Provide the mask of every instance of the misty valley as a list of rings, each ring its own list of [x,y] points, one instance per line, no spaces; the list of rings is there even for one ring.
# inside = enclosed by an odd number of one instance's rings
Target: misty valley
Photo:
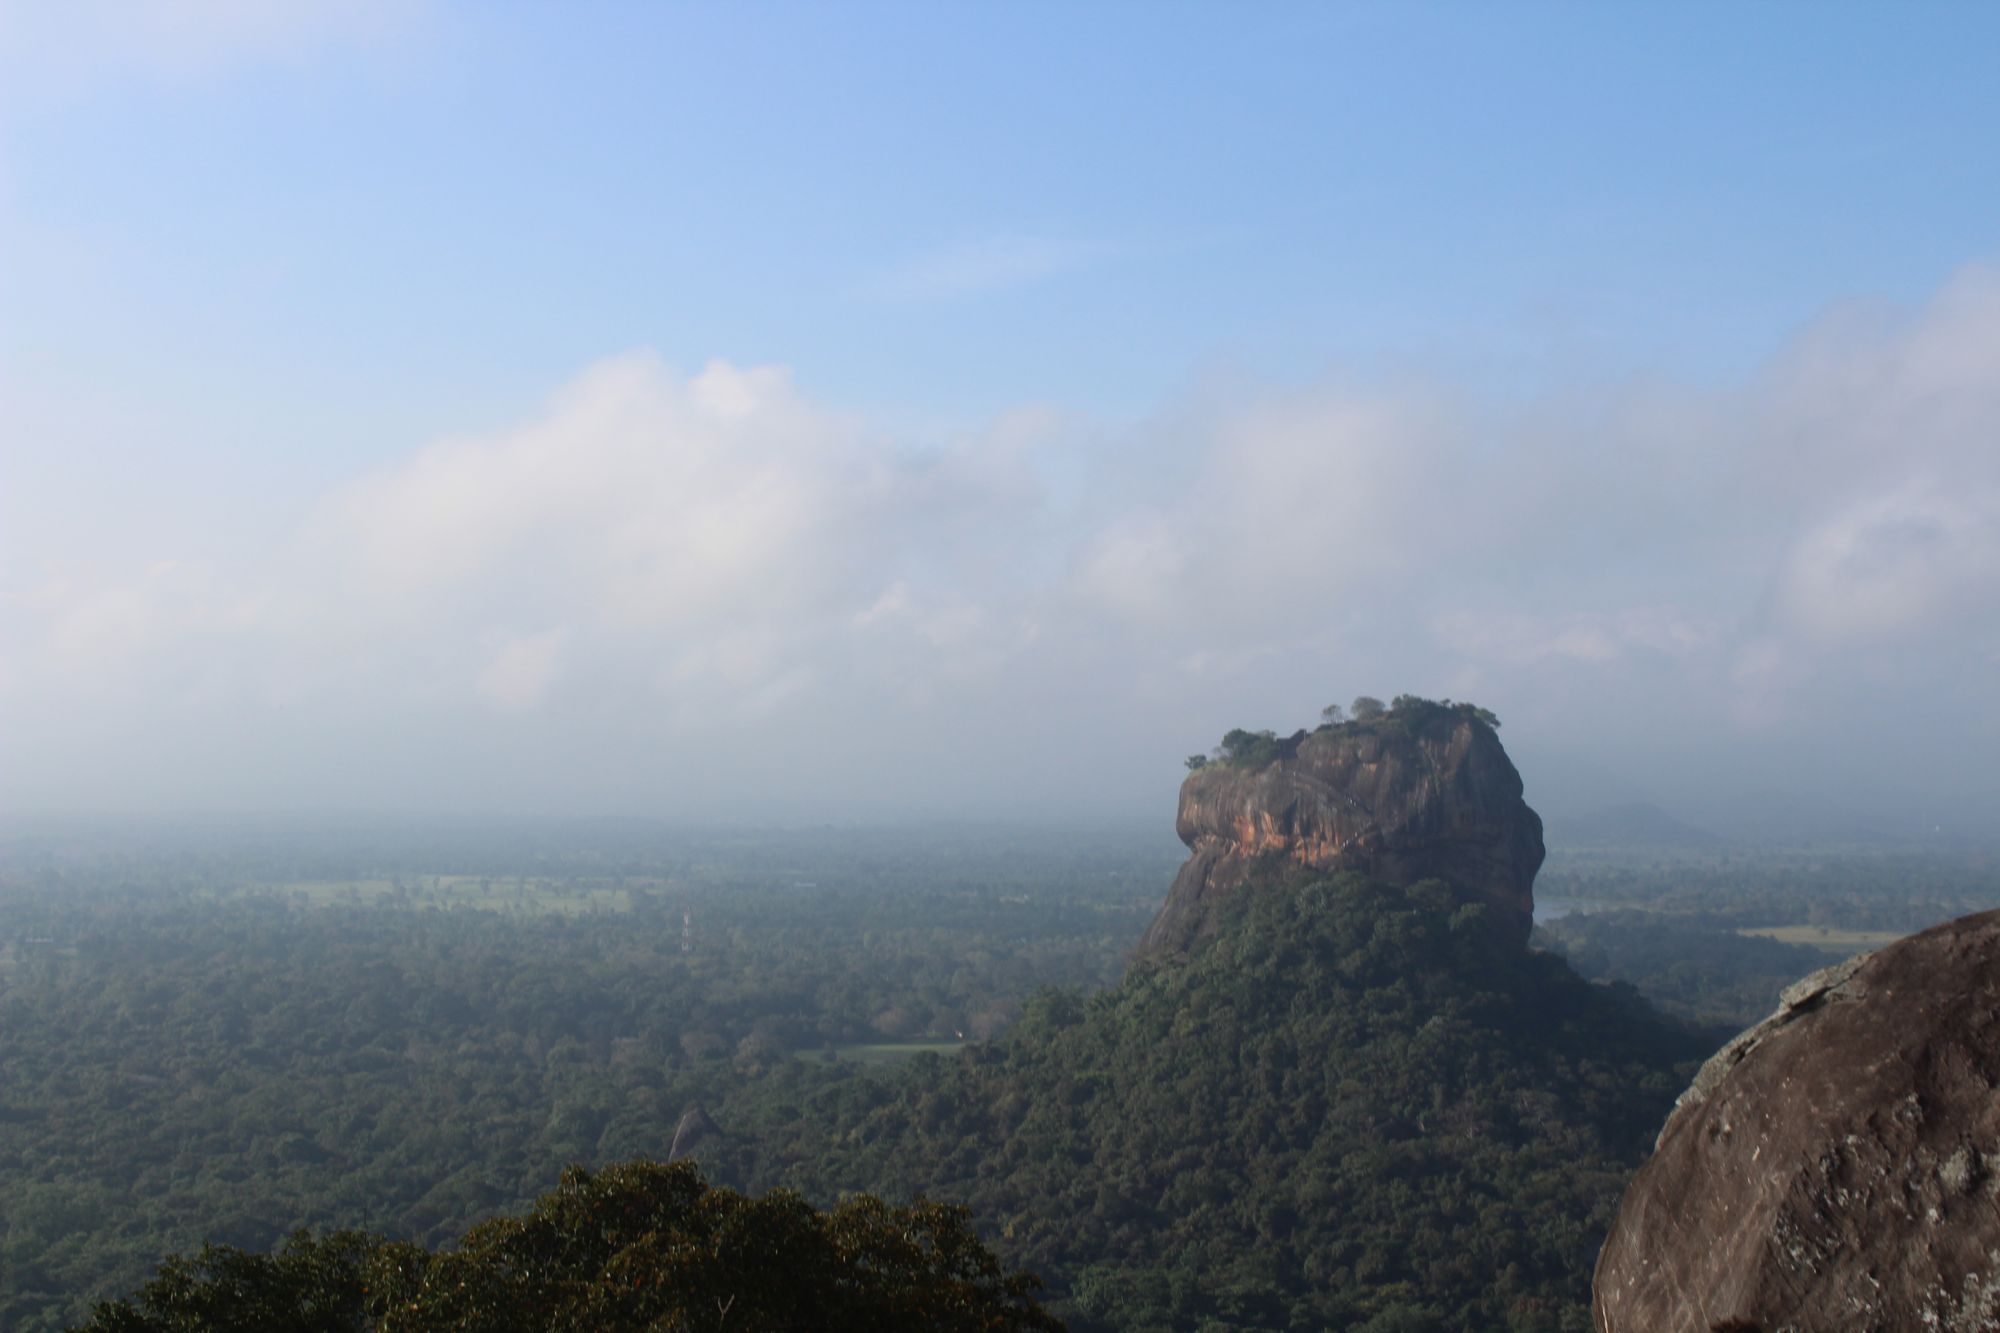
[[[464,0],[0,0],[0,1333],[2000,1333],[2000,170],[2000,4],[1106,3],[468,3]]]
[[[631,821],[11,825],[0,867],[0,1329],[252,1328],[280,1307],[304,1327],[737,1327],[899,1327],[1589,1329],[1592,1268],[1627,1184],[1699,1063],[1816,968],[2000,900],[2000,868],[1978,848],[1903,843],[1798,849],[1679,835],[1654,842],[1549,839],[1523,804],[1485,714],[1408,698],[1385,716],[1219,750],[1183,787],[1180,843],[1156,827],[681,828]],[[703,1307],[635,1307],[612,1262],[563,1295],[517,1287],[552,1252],[642,1206],[709,1227],[696,1250],[724,1254],[719,1228],[787,1236],[787,1254],[826,1253],[829,1278],[792,1298],[815,1317],[734,1303],[749,1270],[683,1271],[678,1290],[719,1292]],[[1286,786],[1308,780],[1372,801],[1362,840]],[[467,1275],[513,1274],[484,1307],[464,1296]],[[854,1293],[863,1269],[901,1315]],[[1270,826],[1248,843],[1232,831],[1246,809]],[[1524,867],[1541,919],[1512,898]]]

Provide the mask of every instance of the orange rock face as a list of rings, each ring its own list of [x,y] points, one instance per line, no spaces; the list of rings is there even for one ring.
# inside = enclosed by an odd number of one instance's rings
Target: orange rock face
[[[1433,878],[1449,882],[1472,900],[1489,903],[1499,924],[1525,942],[1532,921],[1532,882],[1544,855],[1540,818],[1524,802],[1521,780],[1491,727],[1459,712],[1443,710],[1415,725],[1396,720],[1329,728],[1280,744],[1280,757],[1258,767],[1211,764],[1189,775],[1181,790],[1176,830],[1192,852],[1136,952],[1139,957],[1178,954],[1215,930],[1222,903],[1271,870],[1354,871],[1403,885]]]

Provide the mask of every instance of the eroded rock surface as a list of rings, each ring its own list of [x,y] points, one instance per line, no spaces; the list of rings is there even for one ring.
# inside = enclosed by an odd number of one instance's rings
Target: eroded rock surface
[[[668,1154],[668,1162],[677,1161],[699,1148],[703,1143],[722,1137],[723,1132],[700,1104],[689,1106],[678,1123]]]
[[[1594,1319],[1603,1333],[1709,1333],[1713,1330],[2000,1330],[2000,911],[1954,920],[1789,987],[1777,1012],[1711,1059],[1666,1122],[1653,1157],[1632,1181],[1599,1259],[1594,1286]]]
[[[1181,789],[1176,830],[1192,852],[1135,952],[1140,957],[1181,953],[1217,928],[1219,906],[1273,859],[1316,871],[1353,870],[1396,885],[1435,877],[1492,906],[1499,926],[1525,942],[1532,924],[1532,882],[1544,856],[1541,820],[1524,802],[1522,782],[1491,726],[1458,710],[1440,709],[1419,723],[1393,719],[1325,729],[1281,744],[1282,756],[1261,766],[1211,764],[1190,774]]]

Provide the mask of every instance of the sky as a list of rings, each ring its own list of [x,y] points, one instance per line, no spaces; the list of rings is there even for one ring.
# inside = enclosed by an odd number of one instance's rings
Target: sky
[[[1811,811],[1821,828],[1988,833],[2000,783],[2000,217],[1999,8],[1961,5],[567,5],[215,0],[0,0],[0,809],[62,814],[350,811],[626,815],[750,822],[927,818],[1169,818],[1184,759],[1236,725],[1288,731],[1358,693],[1470,698],[1496,711],[1534,803],[1559,813],[1636,799],[1718,826]]]

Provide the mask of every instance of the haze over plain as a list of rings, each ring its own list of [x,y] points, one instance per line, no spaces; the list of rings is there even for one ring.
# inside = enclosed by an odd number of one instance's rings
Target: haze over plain
[[[1993,803],[2000,647],[2000,183],[1986,168],[2000,113],[1986,65],[2000,17],[1974,8],[1291,8],[499,10],[381,4],[0,6],[0,799],[11,812],[534,811],[745,819],[1148,815],[1168,809],[1182,758],[1232,726],[1291,728],[1358,692],[1468,697],[1496,710],[1537,805],[1649,797],[1698,819],[1755,827],[1763,810],[1852,811],[1873,830],[1978,832]]]

